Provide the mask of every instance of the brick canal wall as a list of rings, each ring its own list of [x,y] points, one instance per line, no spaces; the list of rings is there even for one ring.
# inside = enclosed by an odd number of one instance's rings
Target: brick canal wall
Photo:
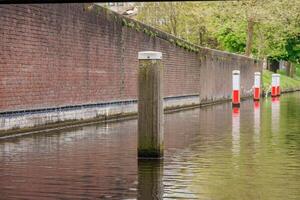
[[[187,105],[230,98],[231,90],[231,70],[240,68],[242,79],[242,96],[248,95],[252,85],[254,71],[261,70],[260,62],[241,56],[198,47],[141,23],[123,17],[104,8],[97,6],[92,7],[88,4],[29,4],[27,5],[0,5],[0,98],[0,130],[29,127],[68,120],[77,120],[130,112],[136,112],[138,52],[146,50],[162,51],[163,55],[163,62],[165,66],[164,85],[165,107]]]
[[[252,87],[254,83],[254,72],[258,71],[262,73],[262,61],[256,60],[243,56],[228,53],[220,51],[213,50],[202,48],[199,52],[199,56],[201,60],[200,69],[200,78],[199,91],[201,103],[205,103],[212,102],[225,99],[230,99],[232,90],[232,70],[240,70],[241,86],[241,97],[246,97],[252,95]]]

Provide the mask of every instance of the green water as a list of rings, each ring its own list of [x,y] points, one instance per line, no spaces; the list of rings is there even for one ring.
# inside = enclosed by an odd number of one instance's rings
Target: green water
[[[49,134],[27,136],[11,140],[0,141],[0,199],[138,199],[142,200],[155,199],[187,199],[228,200],[243,199],[247,200],[260,199],[265,200],[300,199],[300,93],[283,95],[278,99],[264,99],[255,106],[252,100],[243,101],[240,109],[233,112],[230,103],[223,104],[165,115],[165,158],[161,161],[137,161],[136,155],[137,129],[137,121],[133,120],[109,124],[88,126],[69,131],[65,131]]]

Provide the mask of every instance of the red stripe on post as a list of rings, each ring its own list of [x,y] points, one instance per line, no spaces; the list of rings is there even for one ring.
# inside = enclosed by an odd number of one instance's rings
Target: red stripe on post
[[[236,105],[240,104],[240,97],[239,90],[233,90],[233,96],[232,103]]]
[[[272,86],[271,96],[274,97],[278,96],[277,95],[277,90],[275,86]]]
[[[277,86],[276,91],[277,96],[280,96],[280,86]]]
[[[240,71],[238,70],[233,70],[232,73],[232,103],[233,107],[239,107],[240,105]]]
[[[254,88],[254,100],[259,100],[260,98],[260,88]]]

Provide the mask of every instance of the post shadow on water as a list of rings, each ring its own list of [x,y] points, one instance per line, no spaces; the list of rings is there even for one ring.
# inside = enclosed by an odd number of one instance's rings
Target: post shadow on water
[[[163,159],[138,159],[138,200],[161,200],[163,196],[163,184],[162,180],[163,174]]]

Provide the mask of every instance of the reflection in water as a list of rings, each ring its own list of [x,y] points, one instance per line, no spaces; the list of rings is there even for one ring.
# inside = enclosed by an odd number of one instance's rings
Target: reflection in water
[[[272,123],[272,133],[278,133],[280,125],[280,102],[279,97],[272,97],[271,111],[272,115],[271,117]]]
[[[159,159],[153,159],[149,160],[139,159],[138,162],[138,200],[161,200],[163,196],[163,185],[162,181],[163,173],[163,160]]]
[[[260,133],[261,129],[260,131],[260,103],[259,101],[255,101],[254,104],[254,140],[255,144],[259,143]]]
[[[240,149],[240,109],[237,107],[233,107],[232,114],[232,149],[233,155],[239,155]]]
[[[137,160],[137,121],[133,120],[107,124],[92,125],[72,130],[58,132],[53,134],[35,135],[0,142],[0,199],[10,200],[21,199],[39,200],[44,199],[111,199],[116,200],[151,199],[176,200],[180,199],[229,200],[251,200],[255,199],[270,200],[299,200],[300,194],[300,93],[280,96],[280,113],[278,101],[269,106],[268,101],[261,101],[259,106],[253,104],[252,100],[242,102],[240,109],[232,111],[231,102],[208,107],[165,115],[165,156],[163,162],[151,161],[141,162]]]

